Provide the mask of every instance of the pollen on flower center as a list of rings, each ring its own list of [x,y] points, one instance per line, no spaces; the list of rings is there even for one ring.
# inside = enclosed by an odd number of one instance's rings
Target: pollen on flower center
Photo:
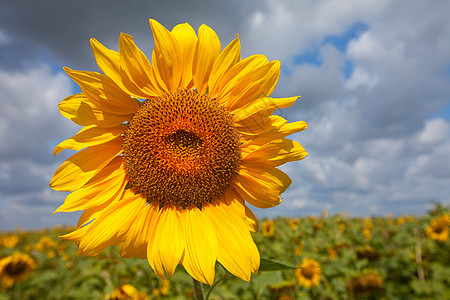
[[[184,208],[194,205],[201,208],[203,201],[209,202],[220,197],[229,185],[231,180],[238,172],[241,156],[239,142],[239,135],[233,125],[231,114],[214,99],[210,99],[207,95],[188,90],[180,90],[160,97],[156,97],[146,100],[128,124],[124,137],[123,148],[123,159],[129,186],[134,193],[139,194],[146,198],[148,203],[155,203],[161,206],[168,203]]]

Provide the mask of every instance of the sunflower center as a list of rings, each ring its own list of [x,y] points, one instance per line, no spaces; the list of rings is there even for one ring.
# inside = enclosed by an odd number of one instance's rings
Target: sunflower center
[[[307,266],[302,269],[302,274],[306,279],[310,279],[314,276],[315,272],[314,271],[314,267],[310,266]]]
[[[27,263],[20,261],[16,262],[12,262],[6,265],[5,269],[5,273],[12,277],[15,276],[22,274],[26,269],[27,267]]]
[[[443,232],[444,230],[444,226],[438,226],[434,228],[435,233],[439,234]]]
[[[231,114],[215,100],[191,90],[179,90],[159,97],[155,97],[145,101],[129,123],[124,135],[123,150],[123,159],[129,187],[134,193],[142,195],[148,202],[162,205],[170,203],[178,207],[186,208],[194,205],[201,208],[203,203],[218,199],[229,186],[232,178],[237,175],[239,169],[241,157],[239,135],[233,124]]]

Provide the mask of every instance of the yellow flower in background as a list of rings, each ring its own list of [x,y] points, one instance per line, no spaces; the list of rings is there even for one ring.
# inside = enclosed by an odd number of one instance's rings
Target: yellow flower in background
[[[52,249],[55,249],[58,245],[56,241],[47,236],[42,236],[39,241],[34,245],[34,249],[39,251],[42,252]]]
[[[363,234],[367,240],[370,240],[371,238],[371,230],[373,226],[372,221],[370,218],[366,218],[365,217],[364,222]]]
[[[120,245],[121,256],[146,258],[159,277],[172,276],[178,264],[182,264],[189,274],[197,280],[211,285],[214,279],[216,260],[237,277],[247,280],[259,267],[259,253],[249,232],[258,231],[258,221],[245,203],[261,208],[276,207],[281,201],[280,196],[291,183],[290,178],[276,167],[288,162],[303,159],[307,154],[300,144],[285,137],[307,128],[306,122],[289,123],[280,116],[272,115],[276,108],[290,107],[297,98],[270,98],[280,73],[280,63],[257,54],[241,60],[239,38],[235,39],[223,49],[215,32],[205,24],[200,27],[197,35],[189,24],[179,24],[169,31],[155,20],[149,20],[155,41],[151,63],[129,35],[121,33],[118,52],[108,49],[93,38],[91,44],[98,65],[104,74],[93,72],[65,69],[69,76],[80,86],[82,93],[67,97],[59,105],[61,114],[83,127],[78,134],[56,146],[55,155],[64,149],[81,150],[65,161],[56,171],[50,183],[52,189],[71,192],[56,212],[83,211],[75,231],[62,237],[77,242],[81,253],[88,256],[97,255],[108,246]]]
[[[322,271],[320,266],[318,262],[312,258],[304,258],[299,268],[294,271],[296,277],[299,285],[309,288],[319,285]]]
[[[339,232],[343,233],[344,232],[346,228],[346,224],[341,222],[338,224],[338,228]]]
[[[352,296],[358,298],[363,296],[367,296],[374,293],[381,293],[383,289],[383,280],[381,276],[377,273],[372,271],[365,271],[363,274],[350,278],[347,283],[347,289]]]
[[[153,289],[152,294],[156,297],[161,295],[163,296],[167,296],[169,292],[170,286],[170,281],[168,280],[162,280],[158,288]]]
[[[0,259],[0,286],[4,288],[10,287],[17,281],[23,281],[27,279],[29,275],[37,266],[36,262],[28,255],[23,253],[15,252],[10,256]]]
[[[297,256],[301,256],[302,253],[304,248],[304,242],[300,241],[297,247],[294,248],[294,254]]]
[[[289,227],[293,230],[294,230],[298,229],[299,219],[293,219],[289,221]]]
[[[295,299],[293,295],[294,295],[296,289],[295,282],[296,281],[282,281],[282,282],[271,284],[267,287],[270,293],[270,299],[285,300],[293,300]]]
[[[398,217],[396,220],[396,224],[399,226],[403,225],[406,221],[406,218],[404,217]]]
[[[366,239],[369,240],[371,239],[371,229],[369,228],[364,228],[363,230],[363,234]]]
[[[5,236],[1,238],[0,243],[0,245],[2,245],[7,248],[13,248],[17,245],[19,241],[19,237],[16,235],[8,235],[10,236]]]
[[[274,236],[275,228],[275,221],[273,220],[269,220],[264,222],[263,221],[262,227],[262,231],[263,235],[267,237],[271,237]]]
[[[105,298],[107,300],[147,300],[151,299],[143,292],[140,292],[133,286],[129,284],[126,284],[114,289],[113,293],[106,295]]]
[[[331,247],[327,247],[327,250],[330,260],[335,260],[337,257],[337,253],[335,249]]]
[[[443,215],[441,216],[436,218],[430,221],[430,225],[425,229],[425,232],[430,239],[435,240],[442,242],[444,242],[448,241],[450,229],[449,230],[450,222],[450,215]]]
[[[371,218],[365,218],[364,221],[364,228],[371,229],[373,226]]]

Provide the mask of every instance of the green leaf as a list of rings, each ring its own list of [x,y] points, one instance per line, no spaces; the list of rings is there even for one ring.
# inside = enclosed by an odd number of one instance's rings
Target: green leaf
[[[283,262],[271,259],[263,258],[261,258],[259,271],[272,271],[287,270],[296,269],[299,267],[292,265]]]

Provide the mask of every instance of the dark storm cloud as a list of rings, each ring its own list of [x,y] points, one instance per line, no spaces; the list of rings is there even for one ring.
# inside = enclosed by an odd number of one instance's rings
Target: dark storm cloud
[[[148,19],[153,17],[169,29],[179,23],[188,22],[195,28],[204,23],[216,29],[219,36],[223,34],[232,38],[247,21],[246,16],[250,14],[257,0],[243,1],[122,1],[115,0],[111,1],[47,1],[2,1],[2,9],[0,13],[0,26],[6,35],[19,42],[21,50],[16,55],[9,51],[1,55],[1,64],[6,65],[13,61],[19,61],[23,58],[33,59],[42,55],[42,51],[48,52],[49,57],[54,63],[71,66],[82,69],[92,69],[95,65],[88,39],[94,37],[106,45],[114,48],[117,44],[121,31],[133,35],[140,47],[150,53],[153,44]],[[10,46],[10,50],[19,46]]]

